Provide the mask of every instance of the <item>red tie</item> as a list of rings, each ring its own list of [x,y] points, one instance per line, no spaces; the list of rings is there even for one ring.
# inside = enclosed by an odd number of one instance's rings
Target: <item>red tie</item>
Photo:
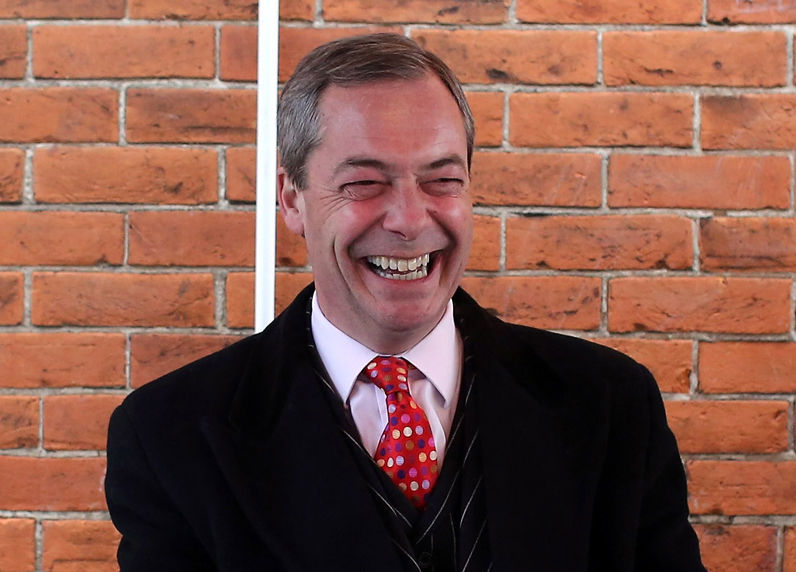
[[[400,358],[379,356],[369,363],[365,371],[368,378],[376,385],[385,391],[388,416],[388,422],[382,435],[374,458],[376,462],[409,499],[417,509],[424,509],[438,477],[437,454],[430,426],[426,415],[410,394],[408,386],[408,363]]]

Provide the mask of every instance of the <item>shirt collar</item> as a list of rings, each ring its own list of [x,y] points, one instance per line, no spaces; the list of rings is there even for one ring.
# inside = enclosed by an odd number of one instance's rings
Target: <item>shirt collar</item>
[[[454,321],[452,301],[448,301],[445,313],[433,330],[412,348],[398,355],[410,361],[435,387],[444,398],[446,407],[450,405],[455,393],[460,376],[462,345]],[[311,321],[312,333],[318,353],[335,387],[346,405],[357,377],[364,367],[378,354],[346,334],[329,321],[319,307],[317,296],[313,295]]]

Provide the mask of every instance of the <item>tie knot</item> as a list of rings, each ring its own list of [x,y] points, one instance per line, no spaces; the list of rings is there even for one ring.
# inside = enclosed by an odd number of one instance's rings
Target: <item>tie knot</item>
[[[408,364],[404,359],[392,356],[377,356],[368,365],[364,370],[369,380],[383,390],[388,394],[400,391],[408,391]]]

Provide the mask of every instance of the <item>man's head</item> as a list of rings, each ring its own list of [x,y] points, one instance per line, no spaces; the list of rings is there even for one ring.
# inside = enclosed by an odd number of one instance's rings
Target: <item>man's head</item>
[[[280,104],[280,137],[282,160],[279,176],[279,199],[287,227],[305,237],[320,307],[329,320],[344,332],[379,353],[397,353],[414,345],[437,324],[461,279],[472,243],[472,210],[469,192],[469,169],[473,139],[472,119],[461,89],[453,75],[440,60],[401,36],[380,35],[343,40],[320,47],[303,61],[286,86]],[[352,70],[364,70],[358,79]]]

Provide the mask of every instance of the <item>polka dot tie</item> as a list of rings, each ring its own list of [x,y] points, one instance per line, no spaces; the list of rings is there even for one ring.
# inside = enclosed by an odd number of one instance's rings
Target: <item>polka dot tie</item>
[[[374,458],[376,462],[409,499],[417,509],[424,509],[438,476],[437,454],[428,420],[424,412],[411,396],[408,386],[408,363],[401,358],[378,356],[365,369],[366,376],[376,385],[385,391],[388,416],[388,422],[381,437]]]

